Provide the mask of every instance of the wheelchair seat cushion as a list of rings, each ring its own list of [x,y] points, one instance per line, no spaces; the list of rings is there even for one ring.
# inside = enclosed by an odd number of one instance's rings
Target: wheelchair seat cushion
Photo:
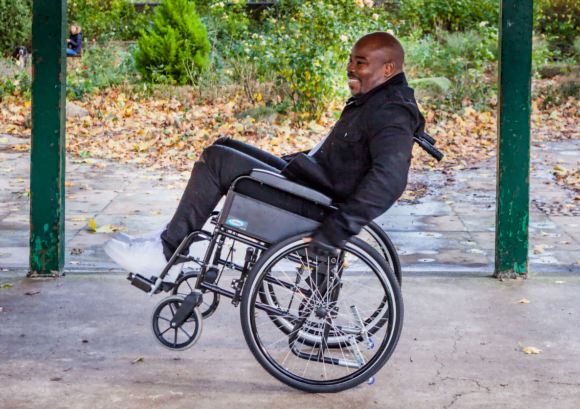
[[[236,185],[235,192],[256,200],[317,222],[321,222],[335,210],[333,208],[319,204],[305,198],[266,184],[256,180],[248,179],[242,179]]]
[[[250,176],[255,179],[267,185],[275,187],[281,190],[303,198],[305,198],[322,205],[331,206],[332,202],[331,198],[319,192],[291,181],[277,173],[265,170],[258,169],[254,169]]]

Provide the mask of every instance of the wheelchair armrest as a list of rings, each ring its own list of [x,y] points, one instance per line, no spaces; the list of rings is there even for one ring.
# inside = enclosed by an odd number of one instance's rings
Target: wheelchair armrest
[[[320,204],[328,206],[332,206],[332,199],[314,190],[291,181],[279,174],[270,171],[259,169],[254,169],[250,175],[252,178],[270,186],[275,187],[279,189],[313,201]]]

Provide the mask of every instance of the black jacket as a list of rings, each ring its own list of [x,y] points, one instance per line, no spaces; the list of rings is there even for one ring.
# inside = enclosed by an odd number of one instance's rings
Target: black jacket
[[[296,155],[282,172],[284,176],[331,196],[339,204],[339,210],[327,218],[318,229],[332,245],[342,247],[344,240],[359,233],[362,228],[389,209],[402,194],[406,188],[408,172],[412,155],[413,135],[423,133],[425,121],[415,101],[413,89],[408,86],[403,72],[358,98],[350,98],[339,119],[321,148],[311,157],[303,153]]]
[[[75,35],[71,34],[70,37],[70,41],[68,44],[69,48],[73,49],[77,54],[81,54],[82,42],[82,31]]]

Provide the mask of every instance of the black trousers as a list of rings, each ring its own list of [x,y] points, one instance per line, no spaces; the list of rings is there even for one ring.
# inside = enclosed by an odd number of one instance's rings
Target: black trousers
[[[215,143],[204,150],[198,161],[195,162],[189,181],[176,211],[166,230],[162,235],[165,256],[168,260],[185,237],[191,233],[202,228],[221,199],[227,192],[234,180],[241,176],[249,175],[253,169],[262,169],[279,173],[288,164],[283,159],[254,147],[228,138],[220,138]],[[314,220],[321,221],[330,213],[328,209],[276,189],[250,182],[239,184],[240,191],[259,200]]]

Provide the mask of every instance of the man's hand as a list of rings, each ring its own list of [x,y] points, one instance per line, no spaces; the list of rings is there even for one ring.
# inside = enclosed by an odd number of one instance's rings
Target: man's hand
[[[301,239],[305,242],[310,244],[307,249],[309,257],[316,257],[316,256],[325,258],[328,257],[336,257],[338,253],[338,249],[336,247],[329,243],[327,239],[323,235],[319,233],[315,233],[312,237],[308,237]]]

